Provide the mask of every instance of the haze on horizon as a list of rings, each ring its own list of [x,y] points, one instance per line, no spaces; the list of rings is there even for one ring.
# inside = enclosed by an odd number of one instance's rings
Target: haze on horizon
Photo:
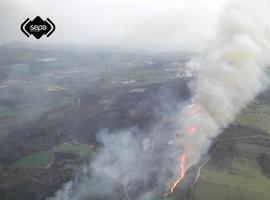
[[[17,0],[0,0],[0,24],[1,28],[0,37],[0,45],[15,41],[20,41],[40,43],[67,43],[80,45],[95,46],[133,47],[140,48],[167,48],[175,50],[201,50],[205,48],[214,34],[216,22],[226,0],[172,0],[168,1],[162,0],[71,0],[27,0],[23,1]],[[44,37],[37,41],[34,37],[27,38],[21,33],[20,28],[21,23],[28,17],[31,19],[38,15],[45,19],[48,17],[56,24],[56,30],[50,38]]]

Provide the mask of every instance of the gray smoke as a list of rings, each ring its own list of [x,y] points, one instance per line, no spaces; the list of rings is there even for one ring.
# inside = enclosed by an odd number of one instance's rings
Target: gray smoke
[[[208,51],[196,61],[200,64],[198,76],[191,85],[194,103],[198,109],[197,114],[187,115],[189,107],[179,105],[171,115],[168,121],[162,121],[154,126],[147,136],[142,137],[138,129],[134,128],[116,133],[100,133],[100,141],[103,146],[87,168],[89,173],[65,185],[63,190],[57,192],[56,196],[51,199],[61,200],[106,199],[143,199],[164,192],[179,173],[178,158],[183,153],[187,155],[185,170],[198,163],[202,155],[206,154],[213,139],[234,120],[235,115],[249,102],[255,98],[258,93],[264,89],[266,81],[265,69],[269,63],[270,31],[270,0],[234,0],[229,3],[221,16],[219,21],[217,35]],[[192,135],[186,134],[186,129],[189,125],[197,128],[197,133]]]

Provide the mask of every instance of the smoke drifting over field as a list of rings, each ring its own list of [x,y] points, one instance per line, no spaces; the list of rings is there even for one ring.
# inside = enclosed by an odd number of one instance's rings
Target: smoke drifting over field
[[[170,116],[163,116],[164,120],[154,126],[148,134],[138,134],[139,130],[134,128],[116,133],[100,133],[100,142],[104,145],[97,153],[94,159],[88,167],[89,174],[82,176],[77,180],[66,184],[63,190],[59,191],[53,199],[62,200],[89,199],[142,199],[150,197],[156,193],[161,194],[168,190],[172,182],[179,174],[179,156],[185,154],[185,172],[193,165],[197,164],[203,155],[206,154],[213,138],[214,138],[234,120],[235,115],[263,89],[267,79],[265,73],[266,67],[269,63],[270,31],[270,2],[266,0],[254,0],[238,1],[234,0],[228,4],[219,20],[217,37],[206,54],[197,59],[200,65],[198,75],[191,84],[192,96],[197,112],[191,115],[186,114],[189,108],[182,103],[174,111],[170,111]],[[196,128],[196,133],[188,135],[186,129],[189,125]]]
[[[187,147],[189,156],[188,167],[198,162],[201,154],[206,152],[207,146],[211,143],[211,139],[219,134],[221,130],[234,120],[234,116],[238,113],[240,109],[250,101],[263,89],[266,82],[265,70],[269,62],[268,58],[269,48],[270,24],[266,20],[269,16],[270,5],[268,1],[233,1],[227,7],[220,20],[218,34],[214,45],[207,55],[199,59],[201,68],[196,81],[192,84],[193,98],[196,103],[199,110],[198,114],[192,116],[184,119],[184,124],[192,124],[198,128],[198,134],[194,137],[181,140],[180,144]]]

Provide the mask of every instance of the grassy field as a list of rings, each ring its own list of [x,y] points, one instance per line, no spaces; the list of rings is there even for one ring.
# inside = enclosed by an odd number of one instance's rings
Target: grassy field
[[[33,121],[39,117],[42,112],[46,110],[47,109],[43,106],[32,105],[28,106],[16,106],[15,110],[4,106],[0,106],[0,117],[12,116],[13,117],[16,119],[16,123],[18,124],[22,124],[27,123]]]
[[[90,158],[93,152],[89,145],[85,144],[68,143],[64,143],[64,144],[59,145],[56,147],[55,147],[54,151],[63,152],[71,152],[75,154],[76,155],[80,156],[81,158],[88,159]]]
[[[270,179],[262,175],[256,161],[252,161],[234,160],[229,168],[221,170],[206,169],[202,171],[201,178],[195,193],[198,200],[207,200],[211,199],[226,200],[241,200],[239,199],[248,200],[270,200]]]
[[[50,151],[41,153],[38,153],[32,154],[21,159],[15,162],[11,167],[14,168],[28,168],[45,167],[49,164],[53,163],[54,159],[54,152],[70,152],[78,156],[83,159],[88,159],[92,156],[93,151],[89,145],[83,144],[68,143],[64,143],[55,147],[55,148]]]
[[[23,158],[24,159],[19,160],[12,165],[13,168],[32,168],[41,167],[45,167],[49,164],[53,162],[54,158],[53,154],[50,152],[42,152],[44,153],[39,153],[30,155]]]
[[[74,103],[76,99],[76,98],[72,96],[70,96],[62,98],[60,102],[54,105],[57,106],[65,106],[74,104]]]
[[[124,69],[117,71],[112,71],[109,73],[105,74],[104,78],[113,82],[118,82],[134,80],[136,82],[131,84],[132,85],[137,85],[135,86],[145,85],[153,83],[159,83],[164,82],[169,80],[169,76],[170,78],[172,75],[172,73],[161,70],[157,70],[153,68],[141,68],[140,70]]]
[[[258,100],[251,102],[246,108],[244,108],[241,112],[235,119],[235,124],[241,124],[241,125],[255,128],[260,129],[266,132],[270,133],[270,105],[263,102],[261,102]]]

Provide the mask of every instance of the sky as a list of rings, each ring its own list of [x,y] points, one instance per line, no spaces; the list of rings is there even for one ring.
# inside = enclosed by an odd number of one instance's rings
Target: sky
[[[26,41],[40,43],[67,43],[80,45],[95,46],[141,47],[145,48],[152,47],[173,47],[183,49],[190,49],[199,50],[205,48],[214,36],[216,23],[221,12],[227,0],[56,0],[0,0],[0,44],[3,44],[14,41]],[[38,40],[33,37],[27,38],[20,30],[21,23],[27,18],[32,19],[40,15],[43,19],[50,18],[56,25],[56,31],[49,38],[43,37]]]

